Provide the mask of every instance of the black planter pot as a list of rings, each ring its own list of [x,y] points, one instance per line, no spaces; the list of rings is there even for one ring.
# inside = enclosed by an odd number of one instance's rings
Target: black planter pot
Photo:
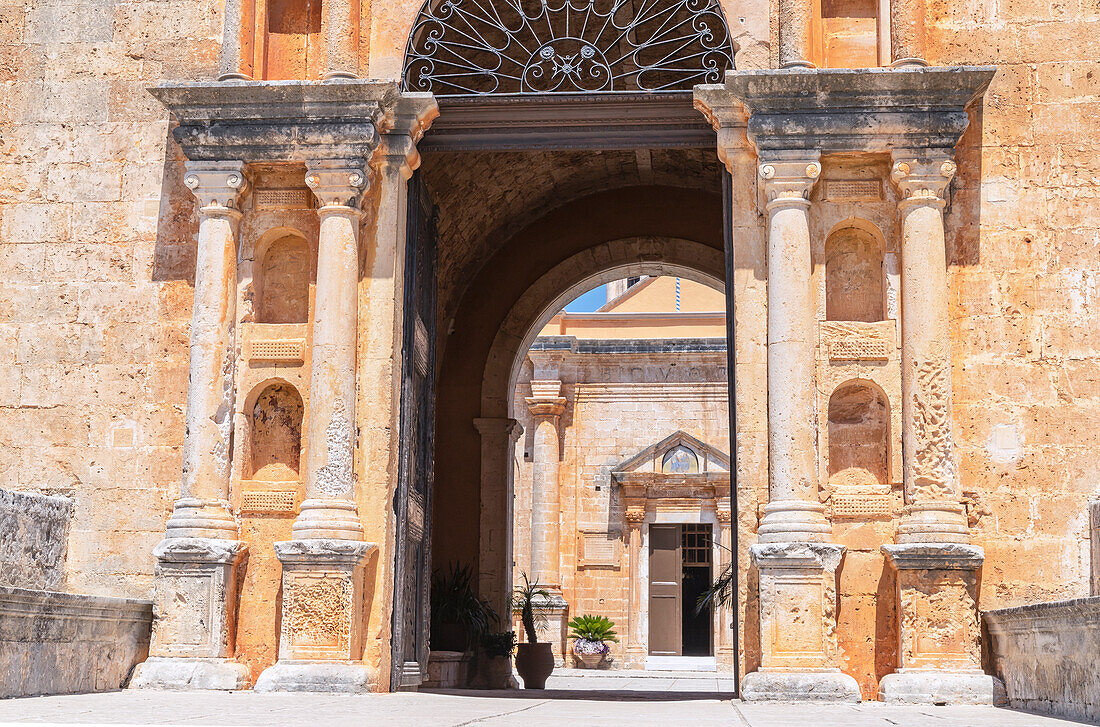
[[[515,662],[516,668],[520,676],[523,680],[525,689],[544,689],[546,681],[554,669],[555,661],[551,643],[522,643],[518,645]]]

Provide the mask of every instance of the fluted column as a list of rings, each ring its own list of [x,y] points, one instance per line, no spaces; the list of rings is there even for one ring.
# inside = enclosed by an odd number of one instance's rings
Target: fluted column
[[[322,23],[326,46],[326,61],[324,79],[357,78],[359,71],[358,65],[359,17],[357,0],[322,0]]]
[[[357,510],[353,459],[356,435],[356,347],[358,323],[358,304],[360,200],[368,181],[365,161],[359,158],[307,163],[306,182],[321,204],[312,344],[308,438],[309,446],[305,464],[306,498],[292,527],[293,540],[276,542],[274,548],[283,568],[279,661],[262,673],[255,686],[256,691],[370,691],[377,682],[377,673],[363,663],[365,593],[364,564],[377,545],[363,541],[363,529]]]
[[[813,68],[812,55],[813,9],[815,0],[779,0],[779,68],[793,68],[800,67]]]
[[[254,70],[255,0],[225,0],[223,31],[223,41],[219,56],[219,81],[234,80],[252,80]]]
[[[768,399],[769,499],[759,531],[760,542],[822,542],[829,539],[830,530],[819,498],[816,452],[817,430],[814,376],[815,328],[811,275],[812,271],[809,224],[810,193],[821,171],[816,154],[802,154],[794,157],[761,158],[760,175],[767,199],[768,225]]]
[[[648,651],[648,635],[645,630],[646,620],[642,617],[645,610],[643,603],[641,583],[643,576],[648,580],[648,574],[642,574],[641,552],[642,532],[645,516],[644,504],[627,506],[625,517],[627,528],[627,565],[626,576],[628,583],[628,637],[626,647],[626,662],[628,667],[643,667]]]
[[[1002,686],[981,670],[978,612],[978,573],[985,558],[982,548],[969,544],[969,529],[959,483],[952,420],[950,322],[944,219],[945,195],[957,167],[948,150],[894,150],[892,178],[898,188],[901,243],[902,434],[905,505],[894,544],[883,545],[888,564],[896,570],[899,643],[898,670],[880,681],[880,698],[887,702],[926,703],[994,703]]]
[[[133,687],[235,689],[245,685],[248,670],[232,661],[235,633],[237,566],[246,550],[229,505],[232,421],[235,393],[233,374],[236,364],[235,326],[237,231],[241,216],[238,203],[247,186],[244,163],[238,161],[187,163],[184,182],[200,203],[188,387],[180,496],[167,523],[165,539],[155,547],[155,625],[149,660],[141,665],[132,682]]]
[[[761,640],[761,669],[744,676],[741,693],[746,700],[795,700],[860,701],[860,691],[854,678],[839,671],[837,660],[835,574],[843,556],[844,546],[828,542],[832,534],[818,492],[816,448],[817,436],[814,365],[815,355],[815,321],[811,277],[812,268],[809,224],[810,192],[820,173],[817,153],[800,152],[762,154],[759,172],[767,201],[768,223],[768,383],[769,499],[758,531],[759,541],[750,548],[752,561],[759,571],[759,616]]]
[[[925,56],[925,0],[890,0],[890,41],[892,66],[897,67],[916,67],[928,65]]]

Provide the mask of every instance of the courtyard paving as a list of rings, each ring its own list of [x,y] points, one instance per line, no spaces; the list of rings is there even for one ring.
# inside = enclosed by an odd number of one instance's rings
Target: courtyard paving
[[[491,692],[451,691],[365,695],[281,694],[134,691],[0,700],[0,726],[27,724],[87,725],[203,725],[211,727],[256,727],[272,725],[319,727],[354,725],[389,727],[451,727],[513,725],[528,727],[578,727],[613,725],[632,727],[691,725],[695,727],[1043,727],[1066,727],[1082,723],[987,707],[895,707],[874,703],[846,706],[795,704],[745,704],[731,700],[732,680],[716,673],[644,672],[588,672],[566,669],[556,671],[544,692],[516,690]]]

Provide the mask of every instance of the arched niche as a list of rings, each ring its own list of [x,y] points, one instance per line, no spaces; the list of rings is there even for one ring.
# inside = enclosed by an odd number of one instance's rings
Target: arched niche
[[[256,293],[255,321],[259,323],[300,324],[308,322],[310,269],[310,249],[305,239],[294,233],[287,233],[276,238],[260,250],[261,257],[254,276],[254,289]]]
[[[825,68],[862,68],[889,64],[889,6],[887,0],[820,0],[819,66]]]
[[[311,80],[319,77],[323,58],[323,48],[321,32],[321,14],[322,0],[266,0],[262,40],[258,52],[262,80]]]
[[[858,321],[871,322],[885,320],[885,288],[884,247],[880,238],[861,226],[851,225],[837,228],[827,237],[825,245],[826,304],[826,319],[832,321]]]
[[[886,395],[876,384],[864,380],[852,380],[838,386],[829,399],[828,412],[828,470],[830,483],[851,485],[882,484],[888,483],[890,410]]]
[[[282,379],[264,383],[258,394],[249,398],[252,402],[245,412],[249,418],[250,436],[250,463],[251,479],[270,481],[299,481],[301,453],[301,437],[304,408],[302,397],[294,386]]]

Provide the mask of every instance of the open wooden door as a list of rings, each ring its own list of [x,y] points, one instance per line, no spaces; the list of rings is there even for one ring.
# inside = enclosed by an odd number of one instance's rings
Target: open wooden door
[[[435,211],[420,176],[417,172],[408,182],[408,217],[404,277],[404,307],[401,390],[399,476],[394,502],[396,521],[396,542],[392,636],[391,690],[415,688],[424,680],[427,671],[430,616],[430,567],[431,498],[434,470],[436,283],[436,238]]]
[[[662,525],[654,524],[649,526],[649,654],[656,656],[679,656],[682,652],[682,575],[681,530],[679,525]]]

